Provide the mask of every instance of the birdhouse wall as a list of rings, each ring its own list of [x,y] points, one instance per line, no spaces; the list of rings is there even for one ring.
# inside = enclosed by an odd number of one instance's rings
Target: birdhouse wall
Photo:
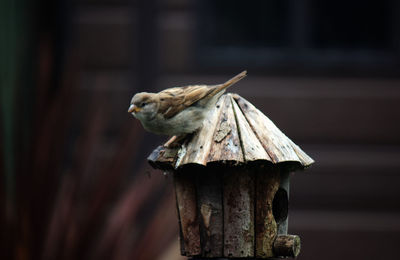
[[[181,249],[182,255],[190,256],[235,258],[236,257],[254,257],[263,258],[274,257],[274,242],[278,234],[278,228],[286,219],[281,220],[277,223],[274,215],[281,216],[286,214],[287,219],[287,211],[282,213],[280,208],[274,208],[274,204],[281,205],[274,200],[277,191],[285,185],[281,180],[281,176],[288,176],[281,173],[277,166],[237,167],[211,165],[206,167],[198,166],[192,166],[181,169],[174,172],[174,179],[180,230]]]

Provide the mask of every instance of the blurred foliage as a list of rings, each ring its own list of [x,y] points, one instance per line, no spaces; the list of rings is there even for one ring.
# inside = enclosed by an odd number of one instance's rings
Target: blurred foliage
[[[5,0],[0,3],[1,35],[0,45],[1,68],[1,101],[0,160],[2,184],[0,191],[2,208],[1,231],[1,259],[157,259],[176,241],[176,225],[171,225],[175,220],[172,189],[169,180],[147,168],[141,146],[144,146],[142,129],[138,123],[130,119],[113,128],[120,129],[110,137],[109,130],[113,116],[110,112],[112,104],[107,101],[107,95],[96,90],[86,92],[80,88],[80,59],[74,52],[74,45],[70,43],[72,27],[67,1],[37,1],[33,3],[21,1]]]

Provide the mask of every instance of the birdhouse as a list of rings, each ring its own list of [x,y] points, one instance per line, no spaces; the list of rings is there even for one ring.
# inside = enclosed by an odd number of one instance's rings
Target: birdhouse
[[[173,175],[180,232],[181,254],[190,257],[213,258],[251,258],[296,257],[300,251],[300,237],[288,234],[288,215],[289,173],[310,166],[314,161],[276,127],[272,121],[245,99],[235,94],[226,94],[221,97],[204,122],[202,128],[184,140],[181,145],[169,148],[160,145],[148,158],[150,165]]]

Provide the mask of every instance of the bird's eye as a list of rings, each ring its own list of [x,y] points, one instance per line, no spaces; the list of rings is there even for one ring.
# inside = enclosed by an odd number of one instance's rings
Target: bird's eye
[[[141,107],[143,107],[148,103],[143,103],[145,102],[141,103]]]

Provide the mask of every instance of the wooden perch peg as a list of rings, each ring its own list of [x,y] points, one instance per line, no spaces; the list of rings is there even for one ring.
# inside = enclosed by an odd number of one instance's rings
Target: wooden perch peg
[[[284,257],[297,257],[300,252],[301,245],[299,236],[295,235],[279,235],[275,240],[274,245],[273,243],[274,252],[275,256]]]

